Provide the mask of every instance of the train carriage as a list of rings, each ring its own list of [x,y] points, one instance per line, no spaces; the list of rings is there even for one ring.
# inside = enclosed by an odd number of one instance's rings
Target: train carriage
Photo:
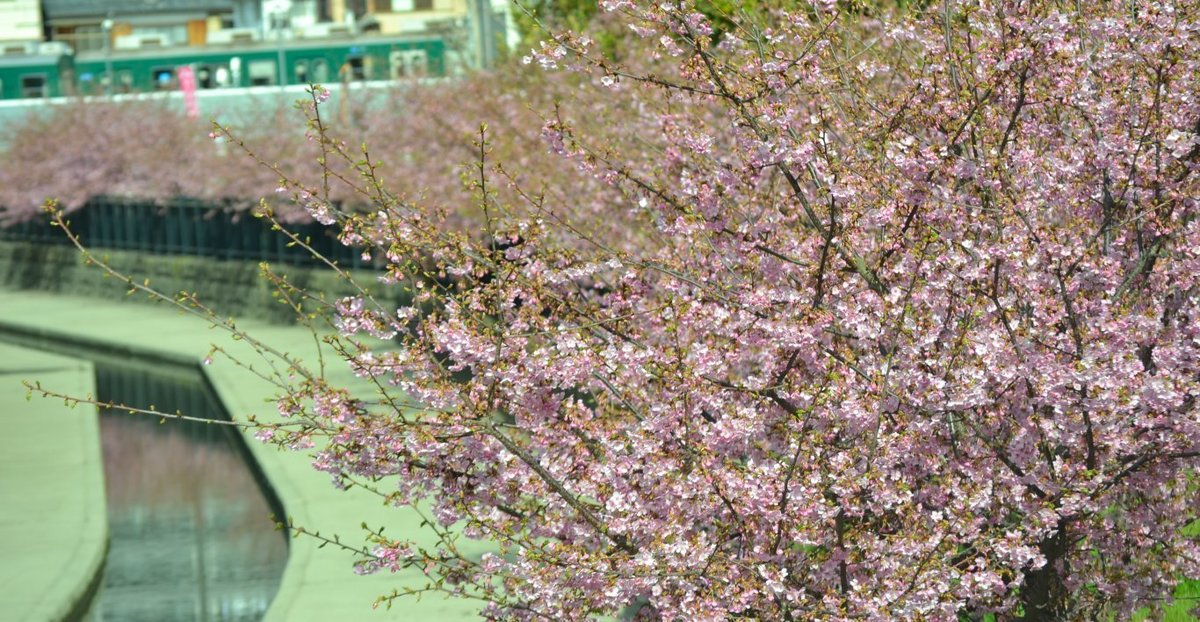
[[[41,43],[26,44],[33,53],[10,53],[0,57],[0,98],[7,100],[83,95],[94,95],[170,91],[178,88],[178,67],[192,66],[199,89],[213,89],[279,85],[281,77],[285,85],[370,80],[389,80],[407,77],[444,76],[447,72],[445,43],[440,37],[365,35],[358,37],[330,40],[295,39],[274,44],[267,42],[254,44],[119,50],[103,53],[92,52],[73,57],[66,46]],[[111,75],[111,90],[106,84]],[[282,77],[279,63],[283,62]]]
[[[4,44],[0,58],[0,99],[5,100],[67,96],[75,93],[74,86],[75,78],[70,50],[64,43],[29,42]]]

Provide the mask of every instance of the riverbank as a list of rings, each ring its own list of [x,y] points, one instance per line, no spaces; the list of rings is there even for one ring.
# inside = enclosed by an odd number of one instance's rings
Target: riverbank
[[[215,343],[235,358],[255,363],[255,371],[264,369],[262,360],[245,341],[233,341],[201,320],[165,307],[59,294],[0,290],[0,338],[28,343],[80,344],[152,360],[198,366]],[[362,577],[352,573],[352,556],[332,546],[320,548],[317,539],[305,537],[293,539],[280,589],[268,612],[266,620],[296,622],[311,620],[476,620],[478,603],[447,599],[435,594],[397,600],[391,609],[371,607],[377,597],[408,587],[417,589],[425,584],[425,576],[418,571]],[[285,452],[252,439],[253,431],[243,433],[251,453],[293,523],[328,536],[338,535],[346,544],[362,543],[362,522],[375,527],[386,526],[390,535],[421,532],[421,518],[414,510],[385,507],[376,496],[336,490],[330,483],[328,475],[314,470],[308,453]],[[243,421],[252,415],[264,421],[278,417],[270,398],[278,390],[271,383],[220,355],[202,369],[231,417]],[[311,363],[317,359],[316,342],[308,329],[247,321],[238,323],[256,337],[279,351],[291,353]],[[348,370],[333,363],[326,372],[332,383],[352,384],[356,381]],[[37,368],[29,368],[23,377],[41,379],[46,387],[60,388],[44,379]],[[484,544],[467,553],[482,554]]]
[[[89,405],[68,406],[60,400],[26,399],[27,391],[21,384],[22,379],[35,379],[75,395],[93,394],[95,384],[92,364],[79,360],[0,343],[0,472],[0,600],[0,618],[27,621],[74,619],[86,609],[101,577],[108,541],[103,466],[96,409]]]

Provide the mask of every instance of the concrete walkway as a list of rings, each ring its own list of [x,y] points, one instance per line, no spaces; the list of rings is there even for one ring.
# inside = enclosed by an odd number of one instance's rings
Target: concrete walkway
[[[102,570],[108,539],[102,459],[96,408],[84,404],[71,408],[59,400],[26,399],[26,390],[20,382],[33,378],[79,396],[94,392],[94,374],[90,363],[0,343],[0,545],[0,620],[56,621],[79,614],[86,606]]]
[[[0,339],[66,341],[159,360],[197,364],[215,343],[260,372],[267,367],[244,341],[235,341],[200,320],[164,306],[126,303],[33,292],[0,291]],[[444,621],[477,619],[481,603],[447,599],[437,594],[398,599],[389,610],[371,607],[376,598],[397,589],[423,587],[426,578],[419,572],[359,576],[352,573],[352,556],[331,546],[319,549],[317,540],[305,537],[292,540],[282,585],[267,615],[267,620],[295,622],[310,620],[379,620]],[[385,526],[387,535],[422,534],[421,519],[412,509],[383,507],[378,497],[357,491],[342,492],[331,486],[329,476],[314,470],[307,453],[286,452],[258,442],[247,432],[248,446],[295,524],[354,545],[363,543],[362,522],[374,527]],[[253,415],[262,421],[278,420],[271,398],[279,390],[252,372],[218,355],[211,364],[203,367],[228,412],[238,421]],[[315,339],[306,329],[239,322],[251,334],[281,351],[296,354],[311,364],[316,358]],[[327,376],[333,383],[352,384],[354,377],[327,352]],[[463,551],[477,555],[488,549],[480,543]],[[35,375],[51,387],[50,376]],[[49,439],[42,447],[55,447]]]

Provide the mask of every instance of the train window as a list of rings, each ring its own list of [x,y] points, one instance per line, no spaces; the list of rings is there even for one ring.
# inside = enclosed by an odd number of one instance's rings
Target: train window
[[[364,80],[366,76],[365,72],[364,59],[361,57],[349,57],[346,62],[341,71],[347,72],[345,76],[341,76],[343,80],[349,79],[356,80]]]
[[[308,70],[309,66],[307,60],[297,60],[294,65],[295,82],[299,84],[309,84],[309,79]]]
[[[255,60],[248,63],[248,72],[251,86],[268,86],[276,84],[276,62],[273,60]]]
[[[70,97],[79,94],[76,85],[76,79],[73,67],[60,67],[59,78],[59,94]]]
[[[323,59],[315,59],[312,64],[312,79],[314,83],[321,84],[329,82],[329,67],[327,61]]]
[[[407,75],[414,77],[423,77],[427,75],[428,71],[428,61],[426,52],[422,50],[414,50],[407,52],[405,60]]]
[[[26,98],[39,98],[47,96],[47,82],[45,74],[32,74],[22,76],[20,80],[21,88],[21,97]]]
[[[400,79],[406,76],[406,69],[404,61],[405,52],[399,51],[392,51],[389,55],[390,79]]]
[[[245,83],[242,78],[242,58],[235,56],[230,58],[229,62],[230,84],[234,86],[241,86]]]
[[[131,70],[120,70],[116,72],[116,85],[115,92],[120,93],[128,93],[133,91],[133,75]]]
[[[170,67],[159,67],[151,70],[154,90],[173,90],[177,88],[178,84],[175,74],[175,69]]]
[[[228,86],[230,80],[228,68],[222,65],[214,64],[204,64],[196,66],[196,79],[198,87],[202,89],[210,89]]]
[[[396,79],[407,77],[422,77],[428,74],[428,60],[426,52],[422,50],[397,50],[390,53],[389,58],[391,69],[391,78]]]

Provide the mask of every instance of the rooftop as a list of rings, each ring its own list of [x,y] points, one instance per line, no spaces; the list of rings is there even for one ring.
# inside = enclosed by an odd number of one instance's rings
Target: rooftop
[[[157,13],[228,11],[234,8],[235,0],[43,0],[42,7],[44,18],[48,21],[77,18],[102,17],[111,14],[120,15]]]

